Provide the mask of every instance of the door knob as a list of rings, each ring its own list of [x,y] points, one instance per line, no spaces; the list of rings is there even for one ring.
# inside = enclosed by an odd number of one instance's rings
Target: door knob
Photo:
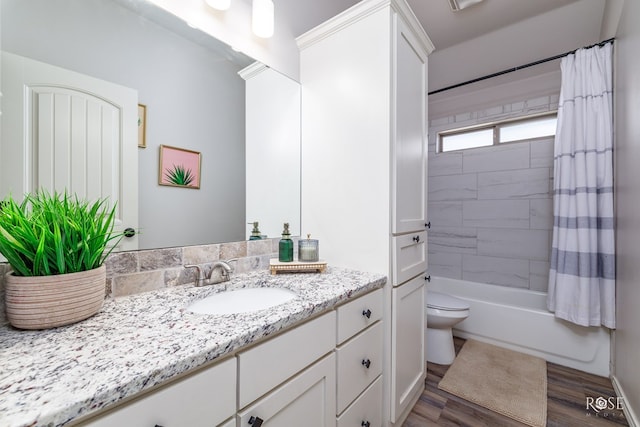
[[[130,238],[135,236],[136,232],[134,228],[129,227],[129,228],[124,229],[123,234],[125,237]]]
[[[370,368],[371,363],[370,359],[363,359],[361,363],[364,366],[368,369]]]
[[[413,241],[417,243],[420,241],[420,236],[418,235],[414,237],[413,236]]]
[[[370,318],[372,313],[370,309],[366,309],[368,310],[363,310],[362,315],[368,318],[369,320]]]
[[[361,426],[362,427],[370,427],[370,422],[368,421],[362,421]]]

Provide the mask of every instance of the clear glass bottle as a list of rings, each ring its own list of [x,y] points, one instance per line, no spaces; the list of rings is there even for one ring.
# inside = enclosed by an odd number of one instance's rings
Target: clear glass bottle
[[[289,223],[284,223],[284,228],[281,239],[279,242],[279,262],[293,262],[293,252],[294,245],[292,239],[290,238]]]
[[[298,243],[298,260],[302,262],[315,262],[319,261],[319,247],[318,240],[314,239],[310,239],[310,234],[307,234],[307,239],[300,239]]]

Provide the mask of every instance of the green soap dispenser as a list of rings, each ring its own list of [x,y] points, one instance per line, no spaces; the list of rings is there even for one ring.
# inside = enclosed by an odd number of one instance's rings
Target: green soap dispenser
[[[247,223],[253,225],[253,228],[249,240],[261,240],[262,238],[261,231],[260,233],[259,226],[259,222],[256,221],[254,222]]]
[[[294,244],[290,237],[289,223],[284,223],[284,229],[282,234],[282,238],[279,242],[279,262],[293,262],[293,250]]]

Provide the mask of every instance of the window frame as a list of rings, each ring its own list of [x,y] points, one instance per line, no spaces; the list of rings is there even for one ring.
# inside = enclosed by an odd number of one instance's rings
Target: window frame
[[[558,110],[553,110],[540,113],[500,120],[469,126],[441,131],[437,133],[436,154],[441,154],[445,153],[458,152],[471,149],[493,147],[508,144],[539,140],[548,138],[551,136],[545,136],[516,140],[505,142],[500,142],[500,128],[504,125],[516,123],[524,123],[528,121],[533,121],[542,118],[555,116],[557,118]],[[443,151],[443,138],[448,136],[464,134],[487,129],[493,129],[493,144],[445,151]]]

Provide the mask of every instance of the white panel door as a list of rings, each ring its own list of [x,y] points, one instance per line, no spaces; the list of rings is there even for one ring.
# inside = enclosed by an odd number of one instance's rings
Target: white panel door
[[[426,368],[424,354],[425,302],[425,278],[421,275],[392,290],[392,348],[391,359],[392,363],[391,382],[391,420],[394,424],[408,408],[416,394],[423,392]]]
[[[394,103],[394,139],[392,143],[393,160],[392,181],[392,234],[398,234],[425,229],[426,217],[427,148],[426,119],[426,91],[427,55],[421,51],[414,35],[406,28],[402,20],[394,14],[394,20],[396,24],[394,57],[394,80],[395,84]]]
[[[23,57],[4,52],[2,56],[3,120],[0,154],[3,163],[0,174],[0,197],[11,193],[18,199],[25,193],[41,188],[57,192],[67,191],[89,201],[104,198],[117,205],[116,226],[118,230],[138,227],[137,91]],[[137,250],[137,237],[122,239],[119,250]]]

